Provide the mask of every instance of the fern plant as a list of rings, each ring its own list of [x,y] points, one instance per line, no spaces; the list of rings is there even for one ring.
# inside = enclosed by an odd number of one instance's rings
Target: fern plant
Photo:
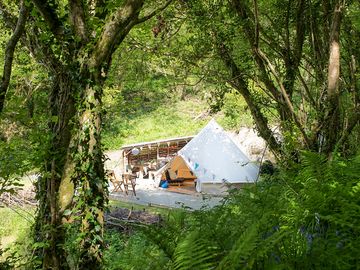
[[[203,238],[201,232],[195,230],[186,235],[184,239],[180,241],[176,247],[174,254],[174,270],[182,270],[195,269],[202,270],[213,269],[216,265],[216,258],[218,255],[218,248],[215,243],[209,240],[210,239]]]
[[[336,158],[331,161],[315,153],[302,153],[300,162],[289,168],[281,168],[274,176],[264,178],[255,185],[245,189],[232,191],[222,204],[210,210],[203,210],[190,213],[172,214],[159,226],[148,228],[145,232],[149,247],[158,250],[158,261],[163,260],[167,264],[158,265],[159,269],[191,270],[204,269],[311,269],[358,269],[360,253],[360,156],[350,160]],[[148,256],[140,259],[144,261],[152,259]]]

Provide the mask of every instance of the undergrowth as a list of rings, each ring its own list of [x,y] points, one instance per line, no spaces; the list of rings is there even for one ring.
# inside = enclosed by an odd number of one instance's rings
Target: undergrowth
[[[145,269],[144,266],[151,265],[151,269],[313,269],[358,269],[360,254],[360,219],[359,214],[360,196],[360,156],[351,160],[336,158],[332,161],[313,153],[304,153],[299,164],[295,164],[292,168],[282,168],[274,175],[265,177],[255,186],[238,191],[232,191],[223,204],[211,210],[191,213],[171,213],[160,226],[151,227],[129,238],[123,239],[124,243],[117,251],[117,255],[111,256],[113,264],[122,262],[118,269]]]
[[[202,210],[191,212],[179,211],[162,212],[163,221],[156,225],[135,228],[125,232],[109,229],[105,231],[106,250],[104,254],[104,269],[144,270],[171,269],[177,270],[200,269],[327,269],[359,269],[360,247],[360,156],[347,160],[336,157],[330,162],[325,157],[312,153],[303,153],[299,162],[290,167],[277,169],[274,175],[264,175],[256,185],[240,190],[233,190],[221,205],[209,210]],[[12,258],[17,263],[21,262],[21,257],[31,259],[31,255],[23,251],[30,246],[25,243],[16,245],[17,251]],[[2,225],[2,237],[10,232]],[[72,255],[76,257],[76,246],[74,246]],[[17,227],[16,222],[8,226]]]

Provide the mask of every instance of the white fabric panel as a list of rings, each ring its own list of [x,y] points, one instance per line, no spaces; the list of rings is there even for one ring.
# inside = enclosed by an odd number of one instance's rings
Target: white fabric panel
[[[199,184],[196,189],[201,189],[201,183],[220,183],[226,181],[232,183],[246,183],[256,181],[259,170],[258,166],[250,162],[249,158],[242,152],[232,140],[213,119],[208,123],[206,127],[183,148],[179,151],[179,155],[182,156],[185,161],[198,178]]]

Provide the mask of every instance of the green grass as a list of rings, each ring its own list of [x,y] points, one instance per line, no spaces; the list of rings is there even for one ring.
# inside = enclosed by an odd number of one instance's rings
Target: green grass
[[[3,249],[9,247],[13,243],[18,240],[23,238],[28,234],[31,223],[28,219],[30,218],[29,214],[25,213],[20,209],[16,209],[17,212],[9,208],[0,208],[0,234],[1,248]],[[33,212],[33,208],[27,208],[26,211]],[[22,213],[20,214],[17,213]]]
[[[110,210],[116,207],[129,209],[138,210],[143,210],[154,214],[158,214],[164,216],[168,215],[171,212],[181,212],[185,210],[179,209],[172,209],[164,207],[154,206],[147,206],[134,204],[120,201],[116,200],[110,200],[109,203],[109,208]]]
[[[196,117],[207,110],[205,102],[192,99],[187,101],[180,101],[173,104],[165,105],[159,107],[155,110],[130,119],[121,119],[120,117],[113,119],[111,124],[113,132],[105,132],[103,139],[103,142],[106,148],[115,150],[121,147],[122,145],[134,143],[181,136],[195,135],[207,122],[211,118],[210,116],[200,119],[196,119]]]
[[[213,115],[208,114],[208,106],[206,101],[193,98],[186,100],[180,100],[171,104],[165,104],[152,111],[144,113],[138,116],[126,118],[122,118],[116,115],[111,122],[111,128],[106,129],[104,133],[103,140],[105,147],[110,150],[117,150],[123,145],[168,138],[195,135],[205,126],[210,119],[214,117],[225,130],[237,130],[242,126],[252,126],[252,119],[245,107],[244,102],[239,102],[238,97],[230,96],[225,100],[226,102],[223,111]]]
[[[14,266],[23,262],[23,258],[27,257],[29,254],[29,246],[31,245],[32,241],[30,234],[31,227],[32,223],[32,216],[34,212],[34,208],[30,207],[27,207],[23,209],[17,208],[13,210],[9,208],[0,208],[0,264],[10,259],[14,265],[11,264],[14,269],[21,269]]]

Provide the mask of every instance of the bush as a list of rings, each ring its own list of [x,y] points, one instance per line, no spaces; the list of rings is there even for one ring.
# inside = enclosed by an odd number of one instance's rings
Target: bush
[[[164,256],[169,259],[165,269],[358,269],[360,254],[360,218],[359,214],[360,196],[360,156],[351,160],[335,159],[329,162],[325,157],[312,153],[303,153],[300,162],[291,168],[283,168],[250,188],[232,191],[222,205],[207,211],[198,211],[179,219],[169,218],[162,227],[150,229],[147,234],[155,246],[164,252],[157,251],[158,260],[165,260]],[[153,258],[136,253],[139,261]],[[131,246],[127,252],[135,248]]]

